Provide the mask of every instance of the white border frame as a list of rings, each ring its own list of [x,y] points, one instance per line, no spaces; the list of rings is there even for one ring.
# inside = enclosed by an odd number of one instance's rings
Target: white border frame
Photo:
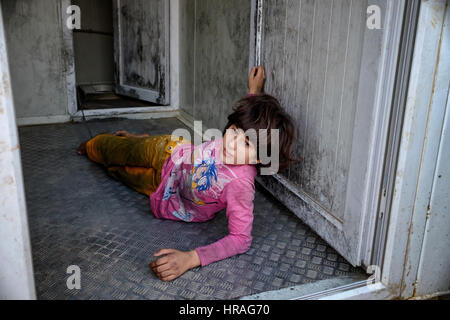
[[[428,136],[433,97],[435,93],[434,88],[440,55],[442,25],[446,8],[446,0],[422,0],[421,5],[410,79],[399,155],[395,183],[395,190],[392,202],[383,267],[382,282],[392,285],[397,294],[403,298],[409,298],[415,294],[416,275],[415,271],[418,267],[422,245],[424,228],[415,230],[415,223],[424,212],[415,212],[416,201],[420,200],[417,195],[423,163],[424,143]]]
[[[409,275],[404,261],[409,258],[411,265],[417,265],[419,261],[416,253],[411,253],[411,248],[416,250],[421,247],[420,239],[415,239],[410,243],[398,235],[411,234],[410,226],[413,214],[411,204],[414,200],[415,190],[414,191],[420,171],[416,164],[412,164],[409,157],[417,155],[417,150],[421,150],[426,133],[423,129],[426,125],[428,119],[419,116],[423,110],[423,105],[417,103],[417,99],[425,93],[430,99],[433,93],[423,89],[429,86],[429,76],[435,77],[436,64],[430,62],[430,54],[421,54],[431,51],[434,55],[438,55],[433,44],[439,36],[430,31],[442,22],[445,5],[445,0],[432,0],[428,1],[422,1],[419,26],[417,34],[412,71],[405,117],[396,182],[397,191],[393,200],[391,217],[388,230],[388,241],[385,252],[385,262],[382,269],[381,282],[374,284],[340,292],[338,287],[331,292],[322,292],[320,299],[390,299],[398,297],[409,298],[409,293],[413,287],[406,288],[407,294],[400,295],[405,280],[409,281],[407,286],[411,286],[410,280],[414,280],[414,275]],[[24,192],[19,153],[17,146],[18,138],[15,122],[12,94],[10,91],[0,96],[3,100],[1,106],[5,108],[6,113],[0,115],[0,121],[6,120],[5,124],[11,129],[6,133],[13,148],[7,152],[13,155],[16,176],[15,183],[15,192],[19,201],[8,213],[20,216],[22,221],[26,220],[26,208],[24,200]],[[22,289],[22,298],[35,299],[34,286],[27,231],[22,224],[22,237],[28,245],[24,250],[28,257],[23,258],[28,261],[25,275],[27,279],[24,287],[17,286]],[[5,71],[8,64],[6,53],[2,21],[0,16],[0,44],[0,67]],[[419,134],[415,139],[411,139],[411,133],[417,129]],[[431,297],[441,293],[434,293],[425,297]],[[5,85],[11,82],[6,80]]]
[[[389,14],[385,25],[393,32],[384,32],[384,37],[383,42],[385,45],[381,60],[381,66],[378,72],[383,75],[378,79],[377,88],[374,105],[379,106],[379,108],[375,108],[373,135],[369,144],[370,145],[367,178],[365,198],[363,202],[363,209],[361,223],[359,227],[362,229],[359,242],[359,258],[364,265],[368,266],[372,264],[371,257],[376,221],[378,217],[379,202],[382,189],[383,169],[385,165],[386,150],[389,138],[388,134],[393,105],[392,104],[397,73],[392,71],[396,71],[398,66],[398,59],[403,29],[404,17],[405,9],[407,0],[389,0],[386,10]],[[358,162],[357,158],[351,161]]]

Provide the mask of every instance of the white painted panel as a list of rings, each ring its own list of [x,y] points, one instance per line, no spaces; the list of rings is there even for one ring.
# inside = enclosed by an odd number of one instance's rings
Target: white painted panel
[[[443,130],[436,170],[434,177],[434,184],[430,204],[429,219],[427,220],[417,282],[416,296],[422,296],[437,293],[450,292],[450,185],[450,96],[447,96],[447,101],[445,123]]]
[[[354,264],[359,264],[364,234],[363,229],[376,214],[376,203],[368,203],[368,193],[376,195],[379,190],[380,174],[372,170],[382,167],[384,147],[387,141],[386,126],[380,125],[389,119],[390,107],[389,100],[392,96],[398,48],[401,30],[404,2],[388,0],[369,1],[357,0],[265,0],[263,4],[262,60],[267,76],[265,91],[279,99],[282,105],[294,119],[297,127],[298,139],[295,146],[295,154],[303,160],[290,168],[289,172],[279,174],[275,180],[261,179],[269,188],[285,188],[291,191],[289,195],[276,193],[284,203],[289,204],[300,217],[329,242],[345,257]],[[366,27],[368,4],[376,4],[381,10],[381,29],[370,30]]]
[[[429,85],[420,87],[428,91],[421,93],[424,99],[417,100],[428,113],[426,120],[427,124],[423,146],[422,160],[413,213],[412,224],[405,270],[409,270],[404,278],[404,282],[402,296],[407,297],[414,293],[417,297],[450,291],[450,146],[450,95],[449,91],[450,79],[450,12],[445,7],[445,1],[436,1],[432,7],[422,7],[425,13],[428,9],[429,16],[428,23],[421,24],[428,41],[427,59],[434,60],[435,64],[430,63],[431,71],[435,68],[434,73],[429,73]]]
[[[116,89],[118,93],[151,102],[166,105],[170,103],[169,70],[170,62],[169,41],[169,1],[161,0],[116,0],[114,10],[114,21],[116,77]]]
[[[14,89],[14,97],[17,117],[36,117],[63,116],[68,114],[68,99],[66,81],[67,61],[69,53],[64,50],[61,1],[49,0],[30,1],[26,0],[4,0],[3,5],[3,15],[7,40],[12,83]]]
[[[292,168],[286,176],[290,181],[296,184],[338,218],[342,219],[344,212],[345,196],[352,144],[354,118],[356,111],[356,101],[360,72],[360,65],[365,27],[366,1],[337,0],[333,1],[279,0],[277,1],[265,1],[264,62],[268,76],[266,92],[275,96],[296,120],[299,140],[295,151],[305,160]]]
[[[180,74],[184,80],[182,93],[183,99],[188,105],[182,107],[196,120],[202,120],[205,129],[214,128],[223,129],[227,122],[227,117],[232,111],[233,105],[240,99],[246,96],[248,89],[248,74],[251,1],[247,0],[185,0],[184,9],[185,14],[189,15],[185,23],[186,29],[182,29],[182,37],[185,38],[181,56],[186,55],[183,59],[186,63],[180,66],[183,70]]]
[[[436,83],[436,70],[439,54],[439,44],[442,40],[442,27],[447,0],[422,0],[420,4],[420,10],[415,40],[411,71],[406,102],[398,159],[396,165],[395,179],[384,253],[382,283],[391,284],[401,298],[409,298],[413,296],[424,234],[424,226],[427,215],[427,203],[430,196],[430,185],[434,176],[433,172],[436,162],[436,152],[437,142],[435,138],[438,126],[443,127],[443,111],[446,105],[438,104],[432,106],[433,94]],[[437,250],[433,253],[446,258],[447,253],[442,253]],[[439,277],[431,271],[430,277]],[[430,132],[430,142],[426,141]],[[442,236],[438,241],[444,243]],[[447,77],[449,72],[443,72]]]

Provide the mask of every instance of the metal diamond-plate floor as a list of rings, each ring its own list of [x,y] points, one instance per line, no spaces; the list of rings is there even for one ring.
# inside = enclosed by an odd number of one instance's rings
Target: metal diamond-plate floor
[[[229,299],[340,276],[352,276],[362,273],[347,262],[296,217],[265,191],[257,187],[254,212],[253,241],[251,249],[245,254],[220,261],[203,268],[199,267],[189,271],[173,282],[161,282],[148,267],[154,253],[161,248],[175,248],[181,250],[188,250],[214,242],[227,234],[227,223],[225,212],[218,213],[215,219],[205,223],[193,224],[155,219],[151,212],[148,198],[108,177],[102,167],[75,153],[78,144],[89,137],[84,124],[64,124],[20,128],[21,147],[37,295],[39,299]],[[175,118],[152,120],[114,120],[90,122],[89,126],[93,134],[124,129],[137,133],[164,134],[185,126]],[[66,271],[69,265],[78,265],[81,270],[81,290],[68,290],[66,283],[69,276]]]

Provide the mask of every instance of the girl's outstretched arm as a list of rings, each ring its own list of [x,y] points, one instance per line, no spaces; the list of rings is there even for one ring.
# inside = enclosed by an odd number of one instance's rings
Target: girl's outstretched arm
[[[253,222],[254,196],[255,192],[254,181],[248,178],[240,178],[232,181],[227,184],[223,192],[223,196],[227,204],[226,211],[226,215],[228,219],[228,224],[229,234],[216,242],[206,246],[200,247],[195,249],[200,259],[202,266],[236,255],[244,253],[249,250],[252,242],[252,238],[251,234]]]
[[[252,241],[251,233],[253,221],[254,182],[249,179],[237,179],[227,184],[224,190],[224,199],[226,199],[227,205],[226,213],[228,220],[229,235],[209,245],[197,248],[195,250],[184,252],[173,249],[163,249],[157,252],[155,256],[167,255],[159,259],[150,263],[150,267],[157,276],[164,281],[172,281],[190,269],[200,266],[205,266],[209,264],[235,255],[244,253],[250,248]]]

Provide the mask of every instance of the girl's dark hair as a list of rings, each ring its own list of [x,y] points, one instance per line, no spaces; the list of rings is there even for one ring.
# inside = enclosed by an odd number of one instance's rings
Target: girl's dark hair
[[[283,109],[277,99],[270,95],[266,94],[249,96],[238,101],[233,108],[233,113],[228,116],[228,122],[223,131],[224,136],[227,129],[234,125],[245,132],[250,129],[256,129],[257,144],[257,148],[263,143],[267,145],[267,151],[269,158],[272,150],[271,143],[271,138],[272,134],[271,129],[279,129],[279,172],[286,170],[292,163],[300,160],[293,157],[292,152],[293,143],[296,138],[295,133],[295,128],[291,117]],[[260,142],[259,129],[267,129],[267,141]],[[269,167],[272,165],[270,164],[257,164],[256,167],[259,175],[262,167]],[[260,160],[259,153],[257,149],[257,158]]]

